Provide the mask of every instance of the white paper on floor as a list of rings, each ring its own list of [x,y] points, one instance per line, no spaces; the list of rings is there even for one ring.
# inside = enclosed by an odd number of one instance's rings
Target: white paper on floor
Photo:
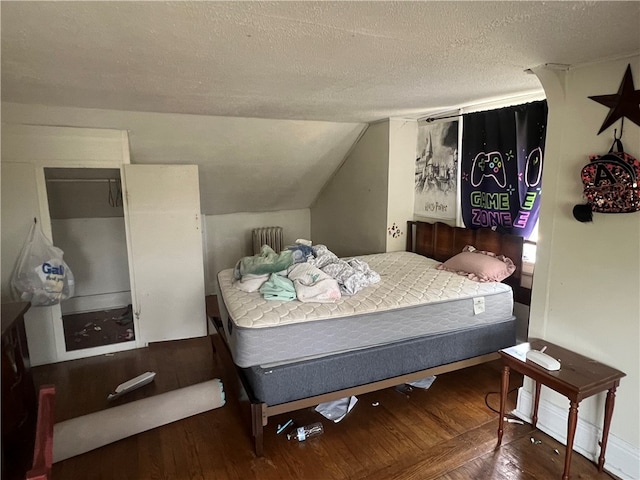
[[[58,462],[139,433],[223,406],[225,402],[223,386],[219,378],[164,393],[58,423],[54,424],[53,453],[53,463]]]
[[[413,382],[410,382],[407,384],[417,388],[428,389],[433,383],[436,379],[436,376],[429,376],[431,377],[426,377]]]
[[[337,423],[340,421],[350,412],[357,402],[357,398],[354,396],[346,397],[335,401],[322,403],[317,406],[315,410],[324,416],[324,417]]]

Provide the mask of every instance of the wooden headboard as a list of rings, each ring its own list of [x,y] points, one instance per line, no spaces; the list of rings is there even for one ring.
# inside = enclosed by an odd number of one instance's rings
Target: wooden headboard
[[[516,271],[503,282],[519,289],[522,272],[522,259],[524,239],[516,235],[499,233],[488,228],[483,228],[474,230],[458,227],[453,227],[441,222],[431,223],[420,221],[407,221],[407,250],[443,262],[461,252],[466,245],[471,245],[480,250],[489,251],[509,257],[514,263],[516,267]]]

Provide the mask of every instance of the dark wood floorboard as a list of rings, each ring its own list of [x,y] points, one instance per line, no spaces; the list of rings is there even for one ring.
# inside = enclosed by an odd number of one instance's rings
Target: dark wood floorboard
[[[272,417],[265,429],[265,457],[255,458],[251,439],[249,409],[229,357],[219,339],[214,337],[218,353],[212,354],[210,339],[202,338],[153,344],[149,348],[32,368],[36,385],[55,384],[57,393],[55,413],[57,422],[219,377],[224,385],[227,402],[220,408],[136,435],[53,465],[53,480],[116,479],[257,479],[351,479],[356,480],[399,479],[443,479],[452,480],[485,479],[560,479],[563,470],[564,446],[528,425],[506,424],[502,448],[495,450],[497,415],[485,405],[486,393],[499,391],[501,367],[496,362],[439,376],[429,390],[415,389],[407,395],[391,389],[360,396],[354,409],[341,423],[333,424],[311,409]],[[290,418],[300,425],[322,420],[325,430],[323,435],[301,443],[287,440],[284,434],[276,435],[276,427]],[[148,370],[157,372],[154,382],[108,403],[106,397],[117,385]],[[574,452],[571,479],[612,479],[605,473],[599,474],[594,464]],[[499,399],[497,393],[488,395],[488,403],[497,408]],[[511,389],[521,385],[522,378],[512,374]],[[515,394],[509,394],[510,409],[514,406]],[[530,443],[531,436],[543,441],[539,444]]]

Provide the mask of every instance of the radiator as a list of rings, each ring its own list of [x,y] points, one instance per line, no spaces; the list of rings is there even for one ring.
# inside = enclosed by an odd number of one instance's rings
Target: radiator
[[[269,245],[278,254],[283,248],[283,228],[278,226],[274,226],[272,227],[266,227],[256,228],[252,230],[253,246],[253,251],[254,255],[260,253],[262,245]]]

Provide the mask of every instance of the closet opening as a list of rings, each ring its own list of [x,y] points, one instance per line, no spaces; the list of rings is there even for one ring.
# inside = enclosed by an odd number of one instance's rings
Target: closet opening
[[[46,187],[52,229],[53,243],[64,251],[64,259],[74,275],[75,283],[75,296],[61,302],[62,319],[66,351],[74,351],[125,342],[136,342],[132,306],[120,170],[112,168],[44,168]]]

